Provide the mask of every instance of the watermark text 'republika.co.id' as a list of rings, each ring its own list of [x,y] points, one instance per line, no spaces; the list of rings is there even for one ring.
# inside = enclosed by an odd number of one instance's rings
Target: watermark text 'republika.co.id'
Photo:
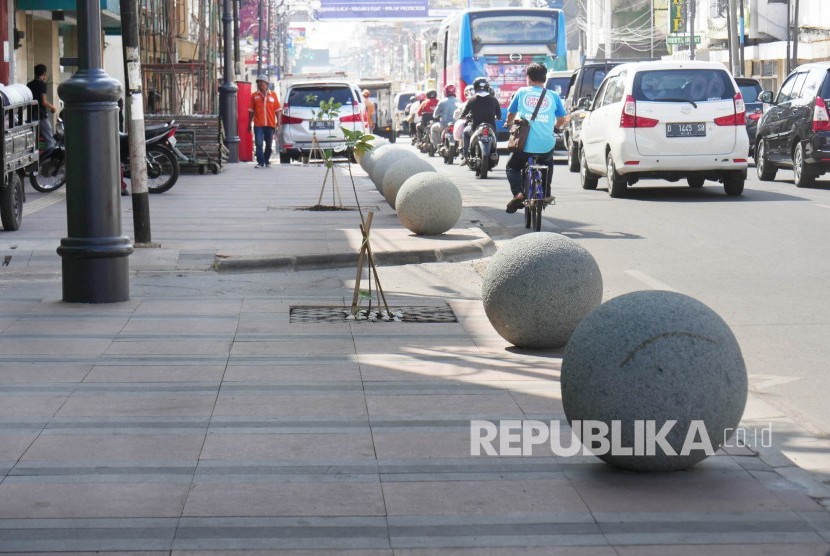
[[[686,425],[674,420],[658,421],[654,420],[616,421],[607,422],[589,420],[568,422],[529,420],[502,420],[498,421],[472,420],[470,424],[470,455],[475,456],[522,456],[541,455],[547,446],[553,455],[566,457],[579,455],[648,456],[660,455],[673,456],[686,456],[693,452],[703,451],[707,456],[713,455],[719,447],[767,448],[772,446],[772,424],[748,429],[741,427],[710,431],[702,420],[692,420]]]

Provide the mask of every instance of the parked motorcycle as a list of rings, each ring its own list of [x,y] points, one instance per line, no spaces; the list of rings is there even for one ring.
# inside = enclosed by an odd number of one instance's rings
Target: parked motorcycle
[[[441,143],[438,150],[438,154],[443,158],[445,164],[453,164],[455,158],[457,153],[457,144],[454,137],[454,123],[452,122],[446,126],[441,135]]]
[[[66,183],[65,164],[65,141],[63,120],[58,117],[56,127],[53,135],[56,145],[50,148],[40,151],[38,166],[29,175],[30,184],[37,191],[46,193],[57,190]]]
[[[470,138],[469,150],[466,162],[469,168],[475,172],[478,179],[486,179],[488,172],[497,165],[499,158],[497,150],[497,140],[495,131],[489,124],[480,124]]]
[[[147,186],[149,193],[164,193],[173,187],[178,179],[180,171],[178,158],[182,158],[186,162],[186,157],[176,149],[175,131],[179,128],[175,121],[145,128],[147,172]],[[130,178],[129,149],[128,134],[119,133],[121,163],[125,178]]]
[[[173,122],[145,128],[147,171],[147,185],[149,193],[162,193],[173,187],[179,176],[179,159],[188,160],[181,153],[175,154],[175,133],[179,126]],[[49,192],[57,190],[66,183],[65,138],[63,121],[59,117],[54,136],[56,142],[55,146],[41,153],[37,170],[29,175],[31,186],[39,192]],[[127,134],[119,133],[120,145],[120,162],[125,177],[129,177],[129,146]]]

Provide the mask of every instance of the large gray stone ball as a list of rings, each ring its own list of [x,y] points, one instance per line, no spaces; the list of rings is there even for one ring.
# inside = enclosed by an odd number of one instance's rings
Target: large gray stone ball
[[[376,159],[383,151],[391,146],[391,144],[377,141],[372,142],[373,147],[358,159],[360,166],[369,174]]]
[[[383,180],[388,170],[394,166],[405,160],[418,160],[418,155],[402,147],[397,147],[393,146],[383,150],[374,160],[372,164],[372,168],[369,174],[378,191],[382,192]]]
[[[434,167],[428,162],[417,156],[413,158],[406,158],[395,164],[390,168],[386,172],[383,179],[382,192],[390,206],[394,208],[398,192],[401,187],[406,180],[416,174],[424,172],[435,172]]]
[[[729,326],[709,307],[687,295],[666,291],[639,291],[615,298],[602,305],[582,321],[573,334],[564,352],[561,374],[561,385],[564,410],[569,422],[590,420],[605,422],[610,428],[613,421],[620,421],[620,447],[632,447],[636,435],[634,421],[653,421],[658,432],[669,420],[676,420],[666,439],[674,451],[680,454],[690,429],[698,441],[704,437],[690,427],[693,420],[703,424],[713,450],[718,450],[739,424],[747,400],[747,372],[739,346]],[[706,458],[708,454],[701,448],[692,450],[686,455],[667,455],[658,443],[653,455],[598,455],[601,459],[617,467],[639,471],[664,471],[685,469]]]
[[[399,220],[404,227],[418,235],[436,235],[441,234],[452,228],[459,220],[462,210],[462,200],[460,192],[453,182],[433,170],[426,172],[422,172],[408,178],[401,186],[397,193],[395,206]]]
[[[547,232],[537,232],[520,236],[504,244],[490,260],[482,285],[482,299],[486,315],[497,332],[505,339],[517,347],[537,349],[559,348],[565,345],[580,321],[601,303],[603,289],[601,273],[595,260],[585,248],[563,235]]]

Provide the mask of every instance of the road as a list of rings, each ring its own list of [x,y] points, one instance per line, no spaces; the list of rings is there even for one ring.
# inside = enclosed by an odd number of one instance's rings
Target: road
[[[720,184],[708,181],[703,189],[691,190],[684,182],[646,181],[632,187],[628,199],[611,199],[601,178],[597,191],[581,190],[578,177],[560,161],[553,172],[556,204],[545,211],[543,230],[561,233],[579,242],[591,252],[603,272],[605,299],[641,289],[670,289],[692,296],[715,310],[731,327],[739,341],[749,370],[752,391],[818,436],[830,437],[830,301],[830,244],[827,239],[830,228],[830,175],[820,179],[814,189],[798,189],[793,185],[791,171],[779,171],[776,182],[759,182],[752,166],[742,197],[726,197]],[[452,176],[463,194],[466,213],[461,217],[478,222],[495,239],[505,240],[525,233],[523,213],[507,214],[504,208],[510,196],[504,172],[504,157],[486,180],[476,180],[472,172],[459,166],[448,167],[438,158],[431,159],[436,168]]]

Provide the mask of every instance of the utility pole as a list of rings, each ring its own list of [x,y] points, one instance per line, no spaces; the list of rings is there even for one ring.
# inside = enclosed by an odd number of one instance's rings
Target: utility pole
[[[233,20],[231,6],[231,0],[223,0],[223,31],[222,35],[223,43],[223,82],[219,88],[220,104],[220,113],[225,135],[225,144],[229,151],[228,158],[228,163],[239,163],[239,141],[237,119],[237,87],[232,80],[233,56]]]
[[[654,58],[654,41],[655,13],[654,0],[651,0],[650,5],[650,59],[653,60]]]
[[[689,46],[690,60],[695,60],[695,52],[694,29],[694,25],[696,14],[696,0],[687,0],[688,6],[689,37]]]
[[[120,170],[117,103],[122,91],[121,84],[103,71],[101,11],[99,0],[76,0],[78,44],[78,70],[70,79],[60,84],[58,94],[65,104],[64,114],[66,141],[66,201],[68,237],[63,238],[57,252],[62,258],[62,281],[63,301],[74,303],[109,303],[129,301],[129,256],[134,251],[129,238],[122,234],[120,200]]]
[[[794,68],[798,66],[798,55],[799,33],[799,10],[800,0],[794,0],[793,29],[793,38],[792,59],[793,57],[792,67]]]
[[[790,0],[787,0],[786,35],[786,73],[789,74],[792,68],[791,63],[792,58],[791,54],[791,5]]]
[[[142,81],[137,14],[137,0],[120,0],[125,76],[125,126],[128,137],[133,218],[135,246],[152,246],[149,201],[149,192],[147,186],[145,132],[143,108]]]
[[[612,38],[612,21],[611,0],[605,0],[605,59],[607,60],[612,58],[613,49]]]
[[[258,32],[257,55],[257,77],[262,74],[262,46],[263,24],[263,0],[258,0]]]
[[[266,74],[269,78],[269,83],[270,85],[271,69],[273,64],[272,59],[271,29],[272,23],[272,8],[270,0],[267,0],[267,18],[266,29],[267,61]]]
[[[239,5],[242,0],[233,0],[233,33],[234,55],[234,74],[235,80],[242,76],[240,44],[239,29]]]
[[[735,76],[743,76],[745,73],[745,23],[745,13],[744,0],[740,0],[739,9],[739,23],[740,55],[740,65],[739,67],[740,73]]]
[[[731,71],[734,76],[737,76],[742,74],[739,68],[740,63],[738,43],[738,34],[734,28],[737,21],[737,0],[729,0],[728,6],[729,16],[728,20],[730,25],[729,44],[731,66]]]

